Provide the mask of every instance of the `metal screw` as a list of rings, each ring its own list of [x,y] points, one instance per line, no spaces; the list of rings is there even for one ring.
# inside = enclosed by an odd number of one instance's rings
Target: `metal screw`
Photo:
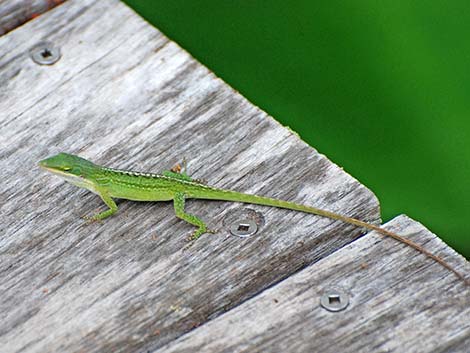
[[[61,57],[60,48],[55,46],[52,42],[40,42],[30,50],[30,55],[33,61],[38,64],[43,65],[51,65],[58,61]]]
[[[337,312],[343,310],[348,306],[349,302],[349,295],[342,291],[335,289],[330,289],[323,294],[320,300],[321,306],[327,310],[333,312]]]
[[[248,237],[256,233],[256,232],[258,228],[257,224],[253,220],[247,219],[243,219],[233,223],[230,227],[230,232],[234,235],[243,238]]]

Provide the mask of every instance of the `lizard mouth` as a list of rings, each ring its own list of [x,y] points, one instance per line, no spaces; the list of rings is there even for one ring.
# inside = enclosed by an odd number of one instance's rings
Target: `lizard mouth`
[[[39,165],[42,169],[46,170],[68,182],[76,186],[80,187],[85,188],[94,192],[94,188],[92,183],[84,178],[80,176],[55,168],[46,166],[43,164],[39,163]]]
[[[70,176],[71,174],[61,170],[51,167],[46,166],[44,163],[40,162],[38,164],[40,168],[41,168],[54,174],[60,175],[63,176]]]
[[[55,172],[60,172],[59,170],[51,167],[49,167],[43,163],[39,162],[38,164],[40,168],[41,168],[48,171]]]

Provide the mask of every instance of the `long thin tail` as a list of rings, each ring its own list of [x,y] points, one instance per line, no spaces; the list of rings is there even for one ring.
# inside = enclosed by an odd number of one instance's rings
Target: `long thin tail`
[[[443,259],[433,254],[416,243],[397,234],[389,231],[378,226],[362,221],[325,210],[292,202],[260,196],[242,193],[234,191],[211,188],[210,196],[203,194],[207,193],[202,191],[201,195],[191,195],[191,197],[202,199],[208,199],[239,202],[245,203],[262,205],[294,210],[317,215],[340,221],[370,230],[392,238],[411,247],[437,262],[447,269],[452,272],[467,285],[470,285],[470,280],[466,280],[466,278]]]

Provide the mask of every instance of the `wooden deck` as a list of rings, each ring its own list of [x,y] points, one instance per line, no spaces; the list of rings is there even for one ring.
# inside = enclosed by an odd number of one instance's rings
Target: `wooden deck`
[[[38,170],[36,161],[61,151],[75,153],[110,167],[159,172],[187,158],[189,173],[216,186],[309,204],[371,222],[379,222],[379,202],[368,189],[232,89],[173,42],[117,0],[70,0],[0,37],[0,281],[0,352],[469,352],[470,342],[470,289],[440,265],[400,243],[373,233],[361,236],[361,229],[320,217],[274,208],[210,201],[188,201],[187,209],[207,220],[210,227],[220,229],[216,235],[205,235],[188,248],[185,238],[194,228],[176,218],[171,203],[151,203],[119,202],[119,214],[101,223],[86,225],[79,216],[104,208],[99,198]],[[470,273],[470,264],[422,225],[402,215],[385,226],[408,237],[444,258],[463,273]],[[31,49],[46,40],[62,53],[53,65],[40,65],[31,59]],[[246,216],[258,222],[258,233],[246,238],[234,237],[228,229]],[[348,306],[336,313],[320,305],[322,296],[341,292]],[[0,3],[0,14],[7,12],[5,0]],[[330,306],[343,304],[330,295]]]

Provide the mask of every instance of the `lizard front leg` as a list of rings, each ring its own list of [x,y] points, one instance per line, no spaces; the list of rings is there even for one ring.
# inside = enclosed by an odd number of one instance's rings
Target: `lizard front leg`
[[[99,193],[98,194],[104,202],[109,208],[108,210],[98,213],[92,216],[84,216],[83,218],[90,222],[90,223],[94,221],[102,220],[114,214],[118,209],[117,205],[116,204],[109,194],[105,191],[100,189],[95,190]]]

